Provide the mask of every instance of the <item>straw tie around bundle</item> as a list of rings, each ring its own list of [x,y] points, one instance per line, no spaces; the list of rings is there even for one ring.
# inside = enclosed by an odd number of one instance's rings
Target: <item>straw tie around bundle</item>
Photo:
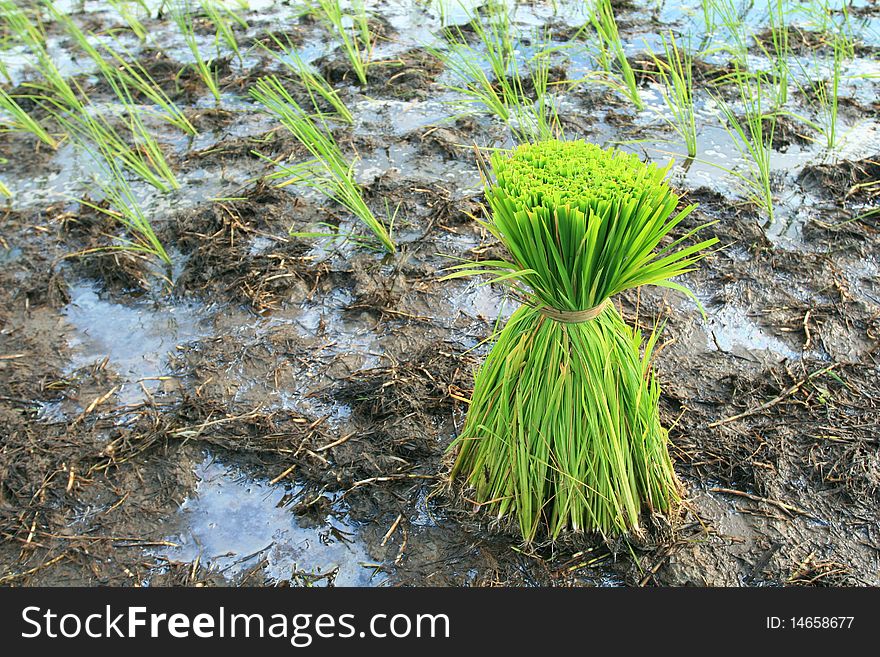
[[[542,306],[537,309],[542,315],[558,322],[569,324],[575,324],[587,322],[592,320],[599,316],[611,303],[610,299],[606,299],[601,303],[594,307],[579,311],[568,311],[551,308],[547,306]]]

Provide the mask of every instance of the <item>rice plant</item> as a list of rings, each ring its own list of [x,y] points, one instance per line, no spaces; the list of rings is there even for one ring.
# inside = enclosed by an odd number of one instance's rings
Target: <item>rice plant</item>
[[[170,14],[191,53],[194,60],[194,66],[198,74],[218,104],[221,96],[217,71],[213,60],[205,59],[200,49],[193,22],[193,8],[189,0],[178,0],[171,5]]]
[[[844,58],[849,59],[855,56],[856,34],[852,23],[848,2],[844,2],[838,7],[830,5],[829,0],[813,0],[809,2],[799,4],[797,8],[799,12],[805,15],[810,21],[810,28],[827,37],[833,37],[840,40],[840,45],[844,51]]]
[[[705,38],[708,40],[717,28],[715,17],[714,4],[714,0],[701,0],[701,7],[704,25]]]
[[[119,43],[115,43],[112,47],[105,43],[102,50],[115,62],[117,73],[121,78],[123,84],[134,93],[142,95],[158,108],[157,115],[186,134],[193,136],[199,133],[183,112],[169,97],[136,58]]]
[[[839,122],[839,94],[844,75],[845,60],[849,51],[845,39],[838,34],[831,34],[831,48],[830,69],[826,77],[822,61],[814,55],[811,71],[798,59],[798,64],[803,82],[797,79],[795,83],[803,98],[816,114],[816,120],[795,114],[798,118],[818,132],[824,140],[824,146],[829,151],[835,150],[840,145]]]
[[[46,131],[40,123],[23,110],[15,98],[10,95],[5,89],[0,88],[0,109],[7,114],[8,118],[0,117],[0,131],[7,131],[24,132],[32,134],[39,140],[52,148],[56,148],[58,141]]]
[[[287,91],[275,76],[260,79],[251,91],[251,96],[268,111],[278,117],[282,123],[311,154],[312,160],[292,166],[283,166],[274,178],[288,177],[280,186],[296,183],[302,183],[339,203],[365,224],[388,252],[395,252],[395,246],[391,236],[391,225],[387,226],[376,217],[364,200],[359,186],[354,179],[354,162],[349,163],[336,142],[324,115],[319,113],[311,115],[303,109]]]
[[[350,124],[354,124],[354,117],[340,97],[337,91],[328,83],[326,79],[305,62],[289,42],[285,44],[274,34],[269,33],[269,37],[277,47],[277,51],[264,45],[261,45],[265,52],[274,58],[298,78],[309,94],[315,106],[319,97],[329,104],[341,119]]]
[[[369,26],[369,17],[361,0],[353,0],[351,8],[346,15],[343,11],[339,0],[316,0],[323,16],[330,25],[335,36],[340,39],[343,52],[348,60],[361,86],[367,86],[367,72],[372,60],[375,38]],[[351,22],[350,26],[345,23]]]
[[[772,143],[776,125],[777,115],[775,111],[767,112],[764,108],[764,90],[767,84],[762,74],[741,71],[737,65],[733,78],[739,92],[739,99],[745,114],[741,119],[732,107],[721,98],[716,98],[724,119],[724,126],[747,167],[746,173],[728,170],[738,181],[744,190],[749,201],[765,211],[771,223],[774,217],[774,198],[772,189],[771,166]]]
[[[0,13],[3,17],[5,26],[10,32],[14,39],[26,46],[35,59],[35,67],[42,78],[43,82],[26,83],[28,87],[35,89],[40,93],[54,96],[57,101],[72,109],[77,109],[81,107],[80,97],[58,68],[46,49],[46,36],[41,26],[31,21],[27,14],[11,0],[0,0]]]
[[[7,64],[1,56],[0,58],[0,74],[6,82],[8,84],[12,85],[13,83]]]
[[[627,58],[610,0],[596,0],[590,15],[590,21],[596,33],[596,60],[600,67],[608,76],[606,83],[622,93],[640,110],[645,109],[645,104],[640,95],[635,73]],[[615,67],[619,73],[620,83],[616,79]]]
[[[685,142],[689,159],[697,155],[696,115],[694,101],[693,70],[693,57],[687,48],[679,49],[674,36],[670,31],[669,36],[661,35],[664,48],[664,58],[662,59],[651,53],[662,86],[661,93],[671,118],[664,116],[669,124]]]
[[[161,191],[181,188],[170,166],[158,141],[144,122],[142,109],[133,101],[124,83],[121,88],[123,103],[128,130],[134,142],[133,147],[116,152],[116,156],[124,162],[135,161],[136,165],[146,168],[155,173],[165,184],[157,184],[157,180],[149,175],[140,174],[144,179]]]
[[[249,24],[233,10],[226,6],[223,2],[216,0],[199,0],[201,7],[216,30],[216,42],[222,41],[233,51],[240,63],[243,59],[232,24],[235,23],[246,30]]]
[[[5,184],[0,180],[0,196],[8,198],[12,198],[13,194]]]
[[[516,79],[518,80],[520,102],[514,105],[517,109],[517,124],[521,133],[526,134],[533,140],[554,138],[564,136],[555,103],[549,94],[552,54],[558,49],[539,45],[539,50],[526,62],[535,99],[533,103],[526,102],[529,97],[522,87],[522,81],[517,71]],[[549,43],[549,35],[544,35],[540,44]],[[567,86],[575,83],[567,81]],[[521,137],[520,142],[527,141]]]
[[[514,38],[505,6],[495,3],[488,5],[485,23],[476,17],[470,24],[477,37],[480,48],[471,45],[459,27],[444,30],[448,48],[429,48],[430,52],[443,61],[452,81],[445,86],[465,97],[466,103],[483,107],[502,120],[520,142],[548,139],[561,135],[561,128],[557,113],[549,94],[551,58],[555,49],[545,45],[548,40],[546,36],[538,35],[534,55],[522,66],[517,59]],[[530,90],[524,85],[524,80],[530,82]]]
[[[826,84],[823,80],[819,80],[813,84],[815,102],[818,109],[820,120],[818,124],[820,132],[825,138],[826,148],[830,151],[835,149],[838,144],[838,125],[839,93],[843,73],[844,59],[848,52],[846,41],[841,36],[833,36],[832,41],[832,62],[830,79]]]
[[[112,84],[124,105],[128,136],[121,134],[103,114],[88,107],[88,98],[76,80],[68,80],[57,67],[45,47],[45,34],[12,2],[1,0],[0,6],[12,31],[20,41],[24,43],[35,57],[42,81],[28,83],[28,87],[35,90],[31,97],[56,120],[79,146],[85,148],[96,146],[111,160],[116,161],[161,191],[179,188],[175,177],[165,158],[160,146],[143,121],[143,112],[133,101],[124,79],[111,76]],[[81,45],[89,43],[81,33],[74,38],[82,37]],[[49,5],[50,12],[56,11]],[[105,71],[113,67],[105,66]]]
[[[150,100],[158,111],[150,111],[189,135],[194,135],[198,132],[185,115],[160,87],[133,55],[117,42],[112,45],[103,41],[99,46],[94,46],[89,38],[69,16],[59,11],[50,5],[48,8],[52,17],[62,25],[77,45],[96,65],[100,73],[121,102],[130,104],[133,94],[139,94]]]
[[[734,0],[712,0],[712,7],[718,23],[725,28],[726,42],[721,49],[733,57],[735,63],[741,66],[745,65],[748,49],[749,31],[745,24],[745,18],[753,6],[755,0],[748,0],[738,3]]]
[[[668,170],[641,163],[635,155],[603,150],[585,142],[548,141],[518,147],[513,153],[496,152],[490,160],[495,179],[485,190],[492,217],[484,225],[506,246],[510,259],[459,264],[449,278],[483,274],[512,285],[524,303],[507,322],[477,375],[465,425],[454,445],[458,452],[450,475],[464,474],[478,504],[499,517],[514,515],[525,542],[534,540],[543,526],[552,539],[568,528],[610,535],[639,530],[642,509],[665,513],[679,500],[679,487],[667,450],[667,435],[658,415],[659,387],[650,369],[657,333],[650,335],[643,348],[641,332],[628,327],[611,301],[616,294],[641,285],[654,284],[687,291],[671,279],[692,269],[714,238],[683,246],[702,226],[661,248],[657,247],[695,207],[676,212],[679,199],[663,181]]]
[[[785,8],[785,0],[768,0],[770,31],[772,46],[772,52],[768,52],[762,43],[758,42],[766,57],[771,60],[774,78],[775,100],[775,109],[780,110],[788,103],[789,75],[790,68],[789,61],[792,55],[789,43],[789,32]]]
[[[108,0],[108,4],[110,4],[141,42],[146,41],[147,35],[147,30],[142,23],[138,14],[139,11],[149,17],[150,11],[143,0]]]
[[[101,111],[94,111],[82,104],[72,111],[56,98],[42,98],[41,103],[77,145],[87,151],[97,148],[107,162],[118,163],[160,191],[167,192],[180,186],[158,142],[144,123],[141,109],[129,99],[124,104],[127,134],[121,134]]]
[[[96,183],[103,193],[109,205],[106,206],[82,199],[78,200],[81,204],[109,217],[123,226],[130,235],[126,238],[121,238],[119,244],[113,248],[150,255],[157,257],[170,269],[172,262],[149,221],[144,214],[136,197],[121,171],[114,161],[96,153],[91,153],[95,160],[101,167],[103,174],[96,179]]]

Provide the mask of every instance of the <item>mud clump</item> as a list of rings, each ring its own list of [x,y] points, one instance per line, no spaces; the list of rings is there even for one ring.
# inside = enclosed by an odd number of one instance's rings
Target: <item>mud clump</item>
[[[307,150],[283,128],[276,128],[255,136],[233,137],[202,149],[190,152],[187,156],[187,161],[196,162],[201,166],[221,165],[246,159],[261,160],[263,156],[273,158],[281,154],[289,158],[294,158],[307,155]]]
[[[785,28],[787,32],[783,33],[779,28],[766,28],[754,35],[755,44],[753,51],[758,54],[775,51],[774,41],[778,39],[787,38],[788,47],[793,54],[804,57],[816,54],[832,56],[834,47],[833,39],[828,33],[815,31],[791,25]],[[876,47],[857,41],[853,45],[854,54],[858,56],[872,56],[876,51]]]
[[[429,97],[431,88],[435,79],[443,69],[443,63],[435,56],[421,49],[411,49],[390,59],[373,61],[367,70],[368,87],[372,93],[385,95],[402,100],[423,100]],[[333,84],[346,83],[355,85],[359,83],[350,62],[338,52],[328,58],[316,62],[324,77]]]
[[[845,160],[832,164],[807,165],[799,175],[798,182],[805,187],[815,189],[824,195],[843,202],[875,203],[880,201],[880,154],[870,157],[855,161]],[[878,214],[876,208],[872,214]]]
[[[470,385],[469,365],[460,352],[451,345],[440,343],[423,347],[406,360],[387,366],[356,372],[336,387],[332,394],[336,401],[351,406],[351,421],[357,429],[345,442],[333,448],[332,453],[339,483],[344,489],[359,490],[381,508],[381,498],[388,494],[377,487],[368,488],[366,482],[386,480],[408,489],[421,482],[434,480],[453,429],[449,420],[464,399],[461,389]]]
[[[657,61],[668,67],[669,63],[665,55],[655,53],[656,60],[648,54],[642,53],[628,59],[639,85],[644,86],[648,83],[660,83],[660,68]],[[731,65],[719,65],[710,63],[700,59],[693,59],[693,81],[709,86],[720,86],[735,73],[735,68]]]
[[[282,300],[289,300],[293,297],[304,298],[327,272],[327,268],[313,265],[305,243],[283,235],[280,228],[303,220],[303,215],[316,213],[313,207],[281,191],[260,184],[243,200],[213,203],[189,213],[173,226],[168,235],[187,256],[186,266],[175,284],[181,293],[196,293],[203,296],[214,294],[229,294],[236,300],[247,303],[259,313],[278,307]],[[266,245],[255,252],[255,242],[261,238]]]
[[[769,133],[772,126],[773,132],[772,148],[780,152],[786,152],[790,146],[795,145],[800,146],[804,146],[811,143],[812,139],[806,126],[789,117],[782,115],[777,117],[764,119],[765,123],[765,134]]]

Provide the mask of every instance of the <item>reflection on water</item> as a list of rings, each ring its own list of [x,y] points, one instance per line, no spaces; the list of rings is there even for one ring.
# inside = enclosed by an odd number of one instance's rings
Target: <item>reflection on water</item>
[[[197,560],[231,579],[260,563],[269,579],[321,585],[331,583],[336,586],[368,586],[380,584],[383,578],[373,576],[373,570],[361,564],[372,562],[364,546],[357,538],[356,529],[332,513],[322,514],[317,522],[311,513],[308,520],[298,518],[293,507],[305,500],[302,489],[250,477],[237,468],[227,466],[211,458],[207,458],[195,468],[199,482],[193,495],[182,504],[180,514],[181,529],[169,539],[180,547],[170,548],[160,555],[170,560],[192,562]]]

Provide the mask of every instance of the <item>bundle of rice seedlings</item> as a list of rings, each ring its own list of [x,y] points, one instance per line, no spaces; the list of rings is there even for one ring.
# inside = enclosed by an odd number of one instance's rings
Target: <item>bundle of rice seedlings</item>
[[[651,358],[657,337],[656,331],[643,343],[641,333],[626,324],[611,300],[616,294],[641,285],[654,284],[692,293],[670,279],[693,269],[701,250],[717,242],[714,238],[686,244],[704,225],[658,249],[659,244],[696,206],[676,212],[679,198],[664,181],[668,169],[642,163],[635,155],[600,148],[584,142],[552,140],[520,146],[511,153],[497,152],[490,158],[495,181],[485,189],[492,216],[484,226],[505,244],[511,259],[458,264],[449,278],[490,273],[493,281],[511,283],[523,303],[506,324],[478,374],[465,425],[455,445],[458,451],[451,475],[465,474],[480,506],[501,516],[515,514],[524,540],[533,541],[542,525],[553,539],[565,528],[599,532],[606,536],[638,530],[641,511],[666,512],[679,500],[679,487],[667,450],[667,434],[658,416],[659,387],[651,371]]]

